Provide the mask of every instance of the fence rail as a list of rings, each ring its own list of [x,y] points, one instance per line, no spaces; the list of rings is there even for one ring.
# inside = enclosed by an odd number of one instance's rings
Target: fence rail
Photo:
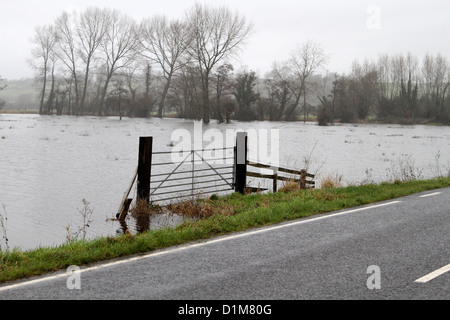
[[[301,189],[311,188],[315,188],[315,181],[311,180],[307,180],[307,178],[315,179],[315,175],[309,173],[305,170],[297,170],[280,167],[276,167],[269,165],[250,161],[246,161],[247,165],[256,168],[268,170],[272,170],[273,174],[264,174],[255,172],[247,171],[247,176],[250,177],[273,180],[273,192],[276,192],[278,188],[278,181],[282,181],[299,183]],[[292,175],[290,176],[284,176],[277,174],[280,172]],[[298,178],[295,177],[298,176]]]

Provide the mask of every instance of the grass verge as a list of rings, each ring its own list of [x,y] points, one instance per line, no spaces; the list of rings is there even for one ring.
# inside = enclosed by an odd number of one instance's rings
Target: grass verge
[[[450,186],[450,178],[440,178],[428,180],[387,183],[331,188],[300,190],[263,194],[255,194],[244,196],[236,193],[226,197],[210,199],[206,201],[208,212],[213,212],[196,221],[186,222],[177,227],[161,230],[152,230],[136,235],[126,234],[115,237],[107,237],[89,241],[73,241],[57,247],[42,248],[26,251],[14,250],[6,252],[0,252],[0,283],[43,274],[64,269],[72,265],[80,266],[130,255],[147,253],[159,249],[236,232],[314,215],[391,199],[424,191]]]

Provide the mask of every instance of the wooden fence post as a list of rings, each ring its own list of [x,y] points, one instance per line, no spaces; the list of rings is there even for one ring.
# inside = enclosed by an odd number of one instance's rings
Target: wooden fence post
[[[235,165],[235,192],[238,192],[244,195],[246,186],[247,166],[247,139],[248,141],[247,133],[243,132],[238,132],[236,138],[236,142]]]
[[[278,172],[277,170],[273,170],[273,193],[277,192],[277,186],[278,176]]]
[[[139,146],[138,174],[137,179],[137,201],[144,200],[149,202],[150,198],[151,167],[152,161],[152,153],[153,137],[140,137]]]
[[[303,169],[303,170],[300,171],[301,175],[300,176],[300,189],[306,189],[306,181],[307,171]]]

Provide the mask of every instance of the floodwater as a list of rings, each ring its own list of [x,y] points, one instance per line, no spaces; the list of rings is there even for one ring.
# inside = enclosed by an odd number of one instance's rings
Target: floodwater
[[[87,238],[114,235],[121,226],[119,222],[111,220],[116,214],[124,193],[128,187],[136,169],[140,136],[154,136],[153,151],[170,151],[174,143],[172,136],[176,129],[184,129],[194,135],[195,126],[193,121],[178,119],[152,119],[78,117],[25,115],[0,115],[0,213],[8,218],[6,228],[10,248],[19,247],[25,250],[39,247],[60,245],[66,241],[68,225],[75,229],[83,224],[81,213],[84,199],[89,202],[93,221],[87,229]],[[412,125],[341,124],[321,128],[314,123],[288,122],[235,122],[231,124],[216,124],[202,125],[201,131],[224,132],[223,147],[234,145],[234,138],[229,132],[253,129],[261,136],[267,133],[267,141],[271,143],[271,137],[279,137],[278,163],[282,166],[295,169],[302,169],[308,164],[308,171],[317,174],[318,187],[321,179],[328,175],[341,176],[343,184],[355,184],[386,181],[394,178],[405,166],[422,179],[450,173],[450,127]],[[259,160],[252,157],[271,153],[273,142],[270,147],[260,146],[260,152],[255,150],[258,146],[257,142],[249,141],[251,160]],[[170,216],[154,224],[171,224]],[[211,140],[205,140],[202,146],[207,148]]]

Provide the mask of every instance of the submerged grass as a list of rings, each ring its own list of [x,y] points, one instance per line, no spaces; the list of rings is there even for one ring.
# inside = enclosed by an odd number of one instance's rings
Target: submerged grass
[[[89,241],[77,240],[57,247],[43,248],[27,251],[13,250],[0,253],[0,283],[33,276],[64,269],[72,265],[80,266],[111,259],[132,255],[147,253],[152,251],[186,243],[210,238],[216,236],[314,215],[390,199],[424,191],[450,186],[450,178],[439,178],[431,180],[414,181],[374,184],[333,188],[298,190],[265,194],[254,194],[245,196],[236,194],[220,198],[215,197],[196,204],[195,210],[201,210],[201,206],[205,205],[208,213],[198,220],[185,222],[177,227],[159,230],[152,230],[136,235],[126,234],[115,237],[107,237]],[[192,209],[190,204],[185,204],[181,207],[188,207]]]

